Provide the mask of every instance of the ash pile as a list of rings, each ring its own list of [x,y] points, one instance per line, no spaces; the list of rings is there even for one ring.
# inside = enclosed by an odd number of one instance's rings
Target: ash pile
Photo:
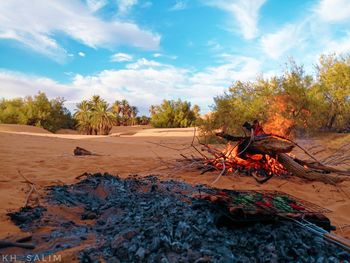
[[[72,254],[71,260],[78,260],[82,262],[247,262],[345,262],[350,260],[350,254],[345,250],[329,242],[292,222],[274,219],[264,220],[242,225],[228,224],[223,211],[216,203],[204,198],[197,198],[202,195],[206,196],[213,190],[203,186],[193,186],[177,181],[159,181],[155,176],[141,177],[134,176],[124,179],[107,174],[94,174],[75,184],[48,187],[43,206],[23,209],[10,215],[11,219],[25,231],[31,232],[36,245],[35,252],[47,255],[67,251]],[[29,252],[21,250],[22,256]]]

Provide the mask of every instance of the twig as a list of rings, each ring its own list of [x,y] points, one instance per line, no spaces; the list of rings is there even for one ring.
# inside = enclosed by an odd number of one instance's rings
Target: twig
[[[244,153],[249,147],[254,140],[254,131],[252,128],[251,131],[250,139],[247,145],[241,152],[237,153],[235,157],[240,155]]]
[[[80,175],[76,177],[75,178],[75,179],[79,179],[85,176],[92,176],[92,174],[87,172],[85,172]]]
[[[266,182],[271,179],[274,175],[274,173],[270,173],[272,174],[264,178],[259,178],[256,174],[256,172],[252,172],[251,174],[256,181],[261,184],[265,183]]]
[[[22,174],[20,170],[18,170],[19,175],[28,183],[31,184],[35,184],[31,181],[26,177]]]
[[[153,144],[158,146],[166,148],[177,151],[185,150],[191,148],[192,145],[181,148],[176,148],[164,145],[163,144],[149,141],[146,142],[152,144]]]
[[[28,249],[34,249],[35,247],[35,245],[30,243],[30,244],[21,243],[17,242],[13,242],[4,240],[0,240],[0,248],[13,247],[23,248]]]
[[[319,161],[304,148],[294,141],[288,138],[286,138],[282,136],[278,135],[273,135],[275,136],[286,140],[292,143],[299,148],[306,154],[315,161],[320,164],[323,165],[320,161]]]
[[[29,202],[30,197],[34,191],[37,195],[39,195],[39,193],[34,182],[31,181],[26,177],[22,174],[20,170],[18,170],[19,175],[23,178],[28,185],[30,185],[30,189],[26,196],[24,203],[24,207],[27,207]],[[39,202],[38,198],[37,197],[37,202]]]
[[[226,170],[225,160],[223,160],[222,163],[223,164],[223,168],[219,175],[218,174],[217,178],[210,184],[213,185],[217,182],[218,182],[218,181],[225,172]]]
[[[34,190],[34,185],[32,184],[30,184],[30,189],[26,196],[24,204],[24,207],[27,207],[28,205],[29,199]]]

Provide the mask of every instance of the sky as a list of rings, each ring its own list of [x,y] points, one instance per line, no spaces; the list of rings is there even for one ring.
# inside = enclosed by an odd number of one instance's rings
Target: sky
[[[307,73],[313,74],[320,54],[347,54],[350,50],[350,0],[142,0],[33,0],[29,1],[15,0],[0,0],[0,97],[10,98],[34,95],[40,90],[46,93],[49,98],[64,97],[68,108],[74,112],[76,103],[97,94],[111,103],[116,100],[126,99],[133,105],[138,106],[141,114],[148,114],[149,105],[161,103],[163,99],[183,99],[199,105],[204,114],[212,109],[214,97],[222,94],[237,80],[245,81],[253,80],[258,76],[268,77],[282,72],[286,62],[292,57],[298,64],[303,64]]]

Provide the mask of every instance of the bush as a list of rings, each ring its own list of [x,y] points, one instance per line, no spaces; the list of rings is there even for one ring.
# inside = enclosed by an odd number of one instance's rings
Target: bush
[[[31,125],[44,128],[52,132],[54,132],[62,128],[74,128],[75,124],[69,111],[63,106],[64,102],[64,98],[57,98],[49,100],[44,92],[39,92],[35,97],[28,96],[23,99],[22,98],[10,99],[9,100],[3,99],[0,102],[0,123],[15,124],[22,124]]]
[[[267,132],[273,132],[281,135],[302,134],[323,130],[332,131],[338,131],[350,126],[350,59],[331,55],[321,57],[317,71],[317,76],[306,75],[302,66],[298,66],[292,61],[288,64],[284,73],[280,76],[275,76],[268,79],[259,78],[251,82],[235,82],[224,94],[214,98],[213,113],[200,124],[203,135],[212,135],[215,129],[223,128],[232,133],[238,133],[242,131],[241,125],[246,121],[261,120]]]
[[[176,101],[172,100],[164,100],[162,104],[156,106],[152,105],[150,109],[151,117],[151,125],[157,128],[173,128],[188,127],[196,125],[196,121],[199,117],[199,107],[196,105],[191,108],[191,103],[186,101],[181,101],[180,99]]]

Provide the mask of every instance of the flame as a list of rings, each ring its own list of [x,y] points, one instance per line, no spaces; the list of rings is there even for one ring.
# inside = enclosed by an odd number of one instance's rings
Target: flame
[[[286,100],[287,99],[282,96],[277,96],[273,98],[271,105],[269,108],[268,116],[268,121],[264,124],[264,128],[265,132],[274,134],[286,137],[289,137],[291,132],[291,128],[293,127],[295,123],[291,120],[284,117],[283,113],[287,113],[287,107]]]
[[[215,167],[220,170],[224,170],[228,173],[232,173],[236,171],[240,172],[244,172],[248,174],[255,173],[262,177],[273,175],[283,175],[288,174],[283,165],[279,163],[277,159],[266,154],[258,154],[244,153],[244,156],[240,156],[238,151],[238,147],[229,143],[226,147],[222,152],[222,156],[218,158],[207,160],[206,164]]]

